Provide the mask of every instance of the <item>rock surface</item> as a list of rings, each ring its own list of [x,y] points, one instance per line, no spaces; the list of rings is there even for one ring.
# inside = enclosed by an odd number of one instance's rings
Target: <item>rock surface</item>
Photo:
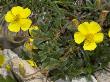
[[[72,82],[89,82],[85,79],[87,78],[83,78],[79,79],[73,79]],[[68,82],[70,81],[66,81],[60,79],[60,80],[55,81],[57,82]],[[93,80],[93,82],[99,82],[92,76],[91,76]],[[103,80],[103,82],[104,82],[104,81]],[[109,80],[109,82],[110,82],[110,81]]]
[[[95,73],[95,76],[98,82],[110,82],[110,72],[104,71],[106,70],[102,70],[100,71]]]

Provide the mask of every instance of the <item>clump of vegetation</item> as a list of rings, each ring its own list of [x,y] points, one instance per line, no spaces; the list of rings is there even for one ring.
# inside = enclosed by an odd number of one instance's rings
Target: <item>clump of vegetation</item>
[[[13,29],[8,28],[10,30],[7,35],[5,35],[8,40],[7,44],[8,43],[10,43],[14,44],[14,48],[12,44],[8,46],[13,50],[20,48],[22,48],[18,46],[23,46],[22,51],[23,52],[18,52],[20,57],[24,59],[31,59],[36,62],[36,63],[43,73],[45,72],[47,77],[51,78],[52,80],[56,80],[61,78],[64,79],[67,77],[71,80],[72,78],[77,77],[88,76],[94,74],[96,71],[106,69],[110,60],[110,46],[109,42],[110,33],[109,29],[110,25],[110,16],[109,11],[110,7],[109,5],[110,1],[108,0],[8,0],[10,1],[1,0],[0,3],[0,18],[1,29],[5,28],[5,31],[9,25],[5,22],[8,20],[4,21],[4,15],[6,17],[6,12],[10,10],[14,7],[24,8],[24,9],[28,8],[31,10],[26,10],[30,13],[25,17],[27,18],[28,16],[28,20],[23,21],[24,28],[20,25],[19,30],[17,26],[13,26],[16,28],[13,32]],[[27,14],[28,13],[26,13],[18,12],[22,14],[20,15]],[[16,41],[16,37],[20,39]],[[3,50],[6,47],[2,46]],[[28,28],[24,29],[26,26]],[[13,22],[16,23],[16,20]],[[21,30],[20,29],[21,26]]]

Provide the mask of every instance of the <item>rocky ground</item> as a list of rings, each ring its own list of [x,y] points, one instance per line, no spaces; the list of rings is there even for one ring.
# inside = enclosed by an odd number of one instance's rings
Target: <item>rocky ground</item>
[[[24,64],[25,62],[24,66],[26,73],[26,74],[30,75],[29,74],[33,77],[35,77],[35,79],[32,79],[28,81],[24,81],[25,82],[37,82],[35,81],[40,82],[49,82],[51,81],[46,81],[46,77],[43,76],[40,72],[36,72],[36,70],[31,67],[30,68],[30,64],[29,66],[28,63],[26,61],[19,58],[18,57],[15,53],[10,50],[6,49],[5,51],[4,49],[4,54],[11,57],[17,57],[15,59],[11,58],[14,60],[11,60],[11,61],[13,65],[13,66],[12,70],[15,66],[17,67],[19,66],[16,66],[18,64],[15,64],[19,62],[17,61],[21,62],[21,60]],[[104,70],[101,70],[95,73],[94,76],[91,76],[93,80],[93,82],[110,82],[110,71],[109,67],[110,69],[110,65],[109,63],[108,69]],[[72,82],[89,82],[84,78],[80,78],[82,79],[73,79]],[[60,80],[55,81],[57,82],[68,82],[70,81],[66,81],[60,79]],[[16,72],[14,69],[13,71],[16,73]],[[28,77],[27,78],[27,79],[31,77],[30,76]],[[24,80],[24,77],[22,77],[23,79]],[[38,78],[36,78],[37,75]],[[34,73],[35,71],[35,75]],[[31,74],[32,72],[32,76]],[[44,78],[41,78],[42,77]]]

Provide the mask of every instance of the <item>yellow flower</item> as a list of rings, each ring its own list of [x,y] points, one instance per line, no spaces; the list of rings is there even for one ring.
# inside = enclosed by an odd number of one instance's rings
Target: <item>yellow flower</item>
[[[11,66],[8,64],[9,65],[5,65],[7,66],[5,67],[7,71],[10,71],[11,70]]]
[[[38,26],[34,26],[34,25],[30,27],[29,30],[30,35],[32,36],[32,31],[35,30],[39,30],[39,27]]]
[[[79,23],[80,22],[76,19],[73,19],[72,21],[75,26],[78,27]]]
[[[28,63],[33,67],[37,67],[36,63],[32,60],[27,60]]]
[[[104,37],[103,33],[99,32],[101,31],[101,29],[100,25],[96,22],[93,21],[89,23],[87,22],[85,22],[79,25],[78,28],[78,32],[75,32],[74,37],[76,43],[79,44],[83,42],[84,40],[84,47],[83,45],[84,50],[90,50],[90,51],[95,49],[97,47],[96,43],[98,43],[102,42]]]
[[[4,55],[0,55],[0,67],[4,64],[5,60],[5,56]]]
[[[8,28],[9,30],[13,32],[17,32],[21,30],[20,29],[24,31],[28,30],[32,22],[29,18],[28,18],[31,13],[31,10],[27,8],[19,7],[21,6],[15,6],[17,7],[13,7],[10,11],[9,10],[5,16],[6,23],[7,21],[9,23]]]
[[[108,36],[110,37],[110,29],[108,32]]]
[[[34,39],[30,38],[29,39],[27,42],[25,42],[24,46],[27,51],[32,51],[33,49],[37,49],[33,44]]]

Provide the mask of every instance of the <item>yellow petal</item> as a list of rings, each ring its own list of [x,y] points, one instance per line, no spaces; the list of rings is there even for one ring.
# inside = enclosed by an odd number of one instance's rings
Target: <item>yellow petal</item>
[[[5,67],[7,71],[10,71],[11,70],[11,66],[8,64],[9,65],[5,65],[7,66]]]
[[[76,19],[73,19],[72,21],[75,26],[78,27],[79,23],[80,22]]]
[[[78,44],[82,43],[85,39],[85,37],[82,33],[78,32],[77,31],[74,35],[75,42]]]
[[[29,30],[30,35],[32,36],[32,31],[35,30],[39,30],[39,27],[38,26],[34,26],[34,25],[30,27]]]
[[[110,29],[108,32],[108,36],[110,37]]]
[[[21,19],[20,21],[22,25],[21,28],[23,31],[27,31],[30,27],[32,23],[33,22],[29,19]]]
[[[0,55],[0,66],[2,66],[4,64],[5,60],[5,56],[4,55]]]
[[[11,22],[15,20],[15,18],[13,14],[12,15],[11,11],[8,11],[6,15],[5,14],[5,19],[7,22]]]
[[[24,11],[23,7],[17,6],[15,8],[14,6],[11,10],[11,11],[14,16],[18,16],[22,14],[21,13],[25,12]]]
[[[95,42],[91,42],[85,41],[84,44],[83,48],[85,49],[83,50],[91,50],[89,51],[95,50],[95,49],[97,46]]]
[[[31,14],[31,10],[27,8],[26,7],[20,15],[20,18],[26,18]]]
[[[35,39],[29,38],[29,42],[33,42],[34,40]]]
[[[94,35],[94,39],[96,43],[98,43],[102,42],[104,37],[103,33],[97,33]]]
[[[27,52],[28,51],[32,51],[33,47],[31,43],[30,45],[30,42],[26,42],[25,41],[24,46]]]
[[[25,76],[26,72],[25,67],[24,69],[24,64],[23,63],[19,63],[19,71],[22,76]]]
[[[32,60],[27,60],[28,63],[33,67],[37,67],[36,63]]]
[[[81,24],[78,26],[78,31],[79,31],[83,34],[85,35],[88,34],[88,29],[89,23],[87,22],[85,22]]]
[[[91,32],[93,34],[98,32],[102,30],[101,29],[100,25],[96,22],[92,21],[91,23],[90,21],[90,24],[88,28],[90,34]]]
[[[17,32],[20,31],[20,24],[16,22],[12,23],[10,23],[8,27],[9,30],[13,32]]]

